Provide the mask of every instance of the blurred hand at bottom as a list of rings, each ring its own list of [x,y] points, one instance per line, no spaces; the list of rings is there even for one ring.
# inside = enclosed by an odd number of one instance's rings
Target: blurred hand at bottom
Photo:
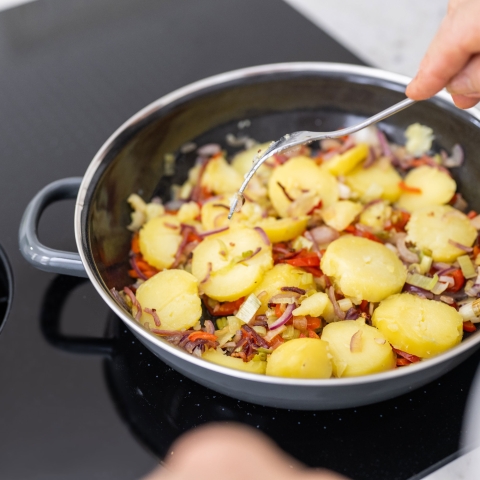
[[[229,480],[262,479],[274,478],[276,480],[346,480],[346,478],[324,470],[316,470],[308,468],[295,460],[276,446],[269,438],[255,430],[243,426],[209,425],[186,434],[174,443],[164,466],[157,469],[142,480],[210,480],[214,478],[228,478]]]

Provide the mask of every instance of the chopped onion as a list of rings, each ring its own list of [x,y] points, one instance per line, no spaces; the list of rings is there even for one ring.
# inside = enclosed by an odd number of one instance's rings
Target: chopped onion
[[[469,256],[467,255],[462,255],[457,258],[457,260],[459,264],[464,277],[467,279],[473,278],[477,276],[477,273],[473,264]]]
[[[341,310],[345,312],[346,312],[351,308],[353,307],[353,304],[351,300],[347,298],[342,299],[338,300],[338,304]]]
[[[425,290],[430,291],[434,288],[438,281],[438,276],[436,273],[433,277],[429,277],[416,273],[407,273],[406,283],[421,288]]]
[[[306,331],[308,325],[307,318],[304,316],[293,317],[293,327],[301,331]]]
[[[446,275],[440,275],[439,277],[439,281],[442,282],[446,283],[450,286],[453,286],[455,283],[455,279],[454,281],[453,277]]]
[[[269,302],[267,303],[272,303],[276,304],[281,303],[292,304],[296,303],[296,301],[300,296],[301,295],[295,292],[289,292],[287,293],[283,293],[277,294],[270,298]]]
[[[363,331],[359,330],[354,334],[352,336],[350,342],[350,351],[353,353],[360,352],[362,349],[362,332]]]
[[[247,323],[252,319],[257,311],[261,305],[260,301],[252,292],[242,304],[239,309],[235,316],[243,321]]]
[[[220,145],[212,143],[213,144],[206,144],[199,148],[197,150],[198,155],[202,156],[203,157],[209,157],[217,154],[221,152],[222,150]]]
[[[436,283],[436,284],[431,290],[434,295],[439,295],[443,293],[450,285],[450,283],[446,282],[442,282],[440,281]]]
[[[418,263],[419,259],[418,255],[410,251],[406,246],[406,236],[405,232],[400,234],[397,234],[396,239],[396,246],[398,250],[399,255],[401,259],[408,263]]]
[[[465,304],[460,307],[459,312],[462,317],[464,321],[471,321],[474,323],[480,323],[480,298],[473,301]]]
[[[273,330],[277,329],[282,326],[292,318],[292,313],[295,308],[296,308],[296,304],[292,303],[294,304],[289,304],[286,308],[284,312],[268,329]]]
[[[350,187],[341,182],[338,182],[338,184],[339,198],[345,200],[350,198],[351,196],[351,191]]]
[[[453,168],[458,167],[462,165],[464,161],[464,153],[463,148],[458,144],[456,144],[452,147],[451,156],[444,159],[443,164],[445,167],[449,168]]]
[[[199,236],[203,238],[204,237],[218,233],[220,233],[229,229],[229,226],[226,226],[208,231],[202,233],[198,233]]]
[[[259,233],[262,238],[262,239],[267,246],[270,246],[271,243],[265,231],[260,227],[257,226],[253,228]]]
[[[330,227],[326,226],[319,226],[310,230],[309,232],[314,241],[318,246],[322,246],[330,243],[340,237],[340,235],[338,231]]]
[[[344,320],[346,315],[344,311],[340,308],[336,299],[334,290],[333,286],[330,286],[327,291],[327,294],[333,306],[335,314],[340,320]]]
[[[473,251],[473,248],[462,244],[451,239],[449,239],[448,242],[450,244],[461,250],[466,252],[469,253]]]
[[[445,303],[451,305],[455,303],[455,301],[452,297],[443,295],[441,297],[440,295],[440,300]]]
[[[270,331],[262,338],[268,342],[269,342],[277,335],[279,335],[287,329],[287,326],[283,325],[282,325],[272,330],[270,326]]]

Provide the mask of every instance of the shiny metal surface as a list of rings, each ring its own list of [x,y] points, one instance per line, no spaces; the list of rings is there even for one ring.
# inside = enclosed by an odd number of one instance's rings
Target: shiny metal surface
[[[131,318],[130,314],[119,306],[109,292],[111,286],[121,285],[122,253],[127,246],[114,250],[125,234],[125,213],[109,210],[104,200],[108,196],[115,206],[123,204],[128,194],[141,186],[144,192],[150,191],[148,175],[129,170],[133,160],[147,168],[156,167],[150,154],[144,158],[132,156],[132,148],[124,145],[141,145],[141,135],[153,128],[154,122],[174,122],[171,111],[202,113],[202,99],[228,95],[233,89],[254,88],[261,92],[268,88],[267,82],[272,80],[280,92],[290,81],[293,87],[307,79],[313,89],[317,82],[335,85],[342,80],[344,93],[355,90],[373,95],[381,94],[382,102],[400,96],[409,78],[378,70],[348,65],[313,63],[273,64],[244,69],[215,76],[180,89],[152,103],[130,119],[109,138],[92,161],[83,179],[77,199],[75,214],[75,227],[77,246],[88,276],[103,299],[143,344],[165,362],[188,377],[219,392],[254,403],[285,408],[308,409],[334,409],[370,404],[407,392],[436,378],[448,371],[472,354],[480,345],[480,335],[473,335],[455,348],[435,358],[405,368],[363,377],[320,380],[287,379],[254,375],[221,367],[194,357],[148,332]],[[409,116],[401,119],[400,129],[414,118],[430,115],[429,106],[446,114],[442,117],[449,118],[449,125],[438,124],[439,133],[449,133],[452,125],[462,119],[475,132],[479,120],[464,112],[455,112],[447,94],[440,94],[431,102],[422,102],[422,110],[409,110]],[[224,103],[225,112],[212,113],[211,125],[205,125],[207,129],[230,118],[241,118],[243,105],[234,107]],[[117,244],[110,244],[108,252],[114,259],[106,267],[102,261],[105,253],[97,251],[113,236]],[[293,88],[290,96],[292,115],[301,105],[298,89]],[[379,109],[378,105],[359,102],[356,108]],[[184,139],[176,128],[179,143],[186,140],[191,133],[187,128]],[[276,99],[265,96],[265,100],[276,106]],[[185,122],[180,114],[181,124],[191,128],[192,122]],[[329,104],[335,105],[336,99],[328,99]],[[471,172],[466,176],[472,179],[475,175]],[[346,99],[339,99],[338,106]],[[212,100],[204,101],[208,106]]]

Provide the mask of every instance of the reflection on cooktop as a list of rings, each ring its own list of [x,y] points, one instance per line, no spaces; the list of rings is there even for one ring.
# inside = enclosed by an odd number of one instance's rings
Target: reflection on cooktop
[[[450,455],[457,450],[467,391],[468,380],[473,374],[480,357],[479,352],[470,360],[435,382],[401,397],[377,404],[358,408],[333,411],[306,411],[282,410],[250,404],[217,393],[195,383],[168,367],[139,342],[113,313],[108,313],[108,329],[104,338],[69,337],[61,333],[62,306],[68,296],[84,279],[59,276],[53,280],[44,298],[41,320],[42,331],[47,341],[58,348],[77,353],[105,355],[104,372],[112,399],[121,417],[127,422],[139,441],[161,459],[166,455],[172,442],[184,432],[208,422],[239,422],[261,430],[272,438],[285,450],[308,465],[329,468],[359,480],[374,478],[405,479]],[[459,432],[454,436],[448,432]]]

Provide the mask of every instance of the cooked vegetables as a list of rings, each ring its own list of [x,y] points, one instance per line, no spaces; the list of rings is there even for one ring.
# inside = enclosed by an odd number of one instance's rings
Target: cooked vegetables
[[[395,348],[422,358],[430,358],[460,343],[462,336],[462,328],[463,320],[461,315],[452,307],[441,302],[419,297],[408,293],[404,293],[392,296],[385,300],[375,309],[372,319],[373,324],[385,337],[391,344]]]
[[[134,193],[127,200],[133,211],[129,229],[133,232],[128,273],[135,281],[121,292],[112,289],[112,294],[144,328],[179,348],[218,365],[251,373],[293,378],[331,378],[374,374],[428,359],[459,344],[464,332],[473,332],[480,321],[480,247],[477,242],[480,225],[478,212],[461,213],[467,207],[447,169],[458,165],[460,146],[449,156],[445,151],[431,156],[432,131],[417,124],[408,130],[406,147],[390,144],[384,134],[374,127],[348,137],[295,148],[270,157],[249,183],[241,210],[228,220],[229,204],[259,151],[268,148],[268,143],[255,146],[228,158],[220,145],[210,144],[197,149],[198,159],[184,184],[176,187],[173,201],[163,205],[155,198],[149,204]],[[234,138],[226,139],[229,147],[253,142]]]
[[[332,242],[327,249],[321,261],[321,270],[332,279],[335,285],[345,295],[360,300],[366,300],[370,302],[377,302],[392,294],[400,292],[405,282],[406,276],[406,269],[398,257],[390,250],[380,243],[368,239],[346,235]]]

